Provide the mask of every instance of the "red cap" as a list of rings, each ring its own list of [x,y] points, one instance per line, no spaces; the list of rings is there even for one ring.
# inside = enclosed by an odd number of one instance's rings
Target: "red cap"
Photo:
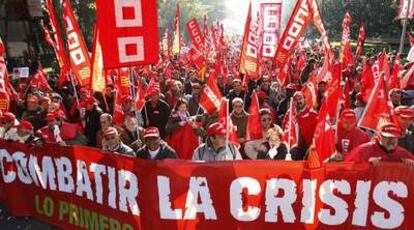
[[[214,136],[216,135],[221,136],[225,136],[227,132],[226,133],[226,128],[223,124],[219,122],[216,122],[212,124],[208,127],[207,134],[209,136]]]
[[[1,119],[4,120],[9,121],[13,121],[17,118],[16,117],[13,113],[7,112],[5,113],[4,113]]]
[[[392,123],[388,123],[390,124],[386,124],[382,126],[381,126],[380,130],[380,134],[385,137],[387,137],[400,138],[402,135],[402,133],[399,127],[396,125]]]
[[[95,97],[91,96],[90,96],[86,98],[85,101],[86,104],[94,104],[98,102]]]
[[[19,125],[16,126],[16,128],[29,130],[33,130],[33,126],[29,121],[25,120],[21,120]]]
[[[80,94],[84,93],[85,94],[89,94],[89,90],[88,89],[83,87],[83,89],[82,87],[79,91]]]
[[[63,112],[59,110],[54,111],[56,112],[49,113],[46,115],[45,120],[47,121],[51,121],[55,119],[63,118],[64,116]]]
[[[286,87],[286,89],[290,89],[296,91],[300,91],[301,90],[299,85],[295,84],[288,84]]]
[[[49,101],[50,103],[51,99],[49,97],[45,96],[44,96],[40,98],[39,102]]]
[[[257,94],[257,95],[259,99],[263,99],[263,100],[267,98],[268,97],[265,92],[261,91],[260,90]]]
[[[356,100],[358,100],[364,102],[362,93],[357,93],[356,96]]]
[[[134,99],[130,96],[128,95],[124,95],[120,97],[119,102],[122,103],[126,103],[134,101],[132,100]]]
[[[356,120],[356,114],[354,110],[350,109],[346,109],[342,111],[340,118],[343,121],[348,121],[355,122]]]
[[[144,134],[144,138],[151,137],[160,137],[160,135],[159,131],[157,127],[147,127],[149,128],[145,129]]]
[[[160,94],[160,89],[156,87],[155,87],[151,89],[150,89],[148,93],[150,94],[148,95]]]
[[[406,106],[398,106],[398,107],[394,109],[395,116],[396,115],[401,117],[410,118],[414,118],[414,111],[408,107]]]
[[[118,132],[116,128],[112,127],[107,127],[104,131],[103,136],[105,137],[109,135],[118,135]]]

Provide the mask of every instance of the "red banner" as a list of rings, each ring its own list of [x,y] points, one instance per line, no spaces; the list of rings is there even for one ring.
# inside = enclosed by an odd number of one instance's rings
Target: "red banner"
[[[65,21],[65,26],[67,35],[68,47],[70,59],[71,68],[73,73],[76,77],[81,86],[90,87],[91,67],[91,63],[88,49],[85,42],[71,6],[70,1],[65,0],[63,6],[63,13]]]
[[[398,16],[399,19],[410,19],[414,18],[414,1],[410,0],[401,0]]]
[[[259,63],[258,58],[259,60],[258,32],[258,28],[253,25],[255,25],[252,20],[252,7],[250,3],[246,21],[244,33],[243,42],[240,59],[240,69],[241,73],[245,74],[251,78],[256,79],[259,77]]]
[[[203,52],[204,52],[205,48],[205,40],[204,36],[196,19],[195,18],[188,22],[186,26],[189,34],[193,42],[193,44],[198,51]]]
[[[330,60],[335,57],[334,56],[325,28],[323,24],[321,13],[319,8],[318,1],[316,0],[308,0],[308,5],[310,6],[314,25],[321,35],[321,40],[324,45],[325,49],[325,51],[329,60]]]
[[[104,153],[92,148],[82,147],[60,147],[56,145],[46,145],[42,147],[30,147],[14,143],[2,143],[0,151],[1,174],[0,179],[0,201],[16,216],[30,216],[65,229],[266,229],[285,228],[296,229],[353,229],[357,228],[372,229],[412,229],[414,225],[410,218],[414,215],[414,196],[409,195],[414,192],[414,169],[399,163],[382,163],[378,166],[348,163],[327,164],[319,169],[306,169],[303,162],[248,161],[209,163],[193,163],[181,160],[156,162],[139,160],[115,154]]]
[[[126,67],[148,64],[157,64],[159,57],[158,27],[157,18],[157,4],[155,0],[97,0],[97,20],[99,30],[103,39],[101,41],[104,64],[104,69]]]
[[[309,6],[307,0],[299,0],[296,5],[293,11],[286,28],[280,40],[278,48],[275,57],[274,61],[277,66],[282,70],[287,62],[290,55],[293,51],[297,44],[299,40],[302,36],[307,26],[311,20],[311,14]]]
[[[282,4],[280,3],[261,3],[260,6],[260,13],[262,25],[262,32],[261,36],[262,52],[261,56],[266,59],[273,59],[275,55],[276,51],[278,45],[281,32],[281,26]]]

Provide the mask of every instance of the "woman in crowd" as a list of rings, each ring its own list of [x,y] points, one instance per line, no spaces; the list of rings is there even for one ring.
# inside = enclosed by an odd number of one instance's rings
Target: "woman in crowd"
[[[279,126],[275,125],[274,127],[270,128],[267,132],[266,137],[266,141],[262,143],[262,144],[259,148],[257,159],[272,160],[285,160],[287,155],[287,148],[286,144],[281,141],[283,136],[283,131]]]

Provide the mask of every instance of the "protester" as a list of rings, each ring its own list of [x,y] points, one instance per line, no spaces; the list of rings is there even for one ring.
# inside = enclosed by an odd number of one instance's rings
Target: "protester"
[[[96,133],[96,147],[98,148],[102,148],[102,144],[104,137],[104,133],[106,129],[110,127],[114,127],[117,131],[120,136],[121,140],[123,140],[122,135],[123,137],[124,131],[125,130],[121,127],[113,124],[113,116],[107,113],[102,113],[99,119],[100,123],[100,128]]]
[[[246,141],[246,131],[248,119],[248,113],[245,111],[244,106],[244,102],[242,98],[235,98],[232,100],[232,104],[233,110],[230,115],[232,122],[237,128],[237,134],[239,143],[243,146],[241,148],[242,150]]]
[[[9,112],[5,112],[1,117],[1,122],[0,137],[4,139],[9,139],[13,136],[15,136],[17,131],[16,127],[19,123],[14,114]]]
[[[389,98],[394,108],[398,107],[399,106],[403,104],[401,104],[402,100],[402,95],[403,91],[399,89],[393,89],[389,91]]]
[[[102,144],[102,148],[103,150],[111,152],[129,156],[131,157],[135,157],[136,155],[132,148],[131,148],[123,143],[122,142],[118,132],[116,128],[112,127],[108,127],[104,130]]]
[[[89,96],[85,101],[86,106],[85,123],[85,136],[87,137],[88,141],[88,146],[95,147],[96,147],[97,143],[96,142],[96,135],[97,131],[100,129],[100,117],[103,112],[98,106],[97,103],[98,102],[93,96]]]
[[[398,146],[398,140],[402,135],[400,128],[396,125],[392,123],[382,125],[375,139],[368,143],[363,144],[356,148],[344,157],[346,162],[357,162],[355,163],[369,162],[375,165],[381,162],[403,162],[408,159],[409,160],[414,160],[414,156],[409,152],[403,148]]]
[[[65,122],[63,118],[65,116],[62,111],[56,111],[53,113],[49,113],[45,118],[47,125],[43,127],[36,132],[36,136],[40,137],[45,143],[57,143],[61,145],[87,145],[88,140],[82,133],[77,125],[72,123]]]
[[[285,160],[288,153],[286,144],[281,141],[281,140],[283,136],[283,130],[278,126],[274,126],[276,127],[270,128],[267,132],[266,137],[266,141],[259,146],[259,151],[257,157],[257,159],[273,160]]]
[[[160,132],[157,127],[149,127],[145,129],[144,134],[144,141],[145,145],[140,149],[138,150],[137,154],[136,154],[138,158],[151,160],[155,160],[174,159],[178,158],[176,152],[169,146],[163,141],[162,141],[160,136]]]
[[[357,120],[355,111],[351,109],[346,109],[342,111],[338,125],[338,136],[337,149],[340,154],[345,155],[360,145],[366,143],[370,141],[370,138],[367,133],[356,127],[356,120]]]
[[[245,97],[245,93],[242,89],[242,84],[241,80],[237,79],[234,79],[232,83],[232,88],[229,92],[227,96],[227,99],[231,102],[236,98],[239,98],[244,99]],[[233,110],[233,106],[231,103],[230,107],[230,114]]]
[[[257,155],[259,151],[259,148],[262,143],[266,141],[266,136],[269,129],[275,127],[272,116],[274,116],[273,115],[269,109],[261,109],[260,111],[260,115],[262,132],[262,136],[263,138],[259,140],[248,140],[245,145],[244,151],[247,156],[251,159],[253,160],[257,159]]]
[[[35,130],[37,130],[45,125],[44,121],[44,117],[39,106],[38,100],[37,96],[32,95],[27,98],[26,102],[27,102],[26,110],[22,113],[21,118],[27,120],[33,125]]]
[[[409,128],[413,128],[414,122],[414,111],[409,108],[410,107],[404,106],[400,106],[396,108],[393,110],[398,124],[402,132],[402,136],[399,138],[398,143],[399,141],[399,146],[402,147],[410,152],[414,154],[414,133],[412,129]]]
[[[25,144],[41,144],[42,142],[39,138],[34,135],[34,128],[32,124],[29,121],[25,120],[21,120],[19,125],[15,126],[17,130],[17,132],[13,135],[6,138],[5,139],[10,141],[14,141]]]
[[[193,155],[192,160],[197,161],[215,161],[236,160],[242,160],[241,154],[236,147],[232,144],[227,142],[226,139],[227,131],[225,126],[221,123],[215,122],[208,127],[207,132],[207,138],[206,143],[202,144],[195,150]]]
[[[139,126],[136,116],[136,113],[126,113],[124,117],[124,121],[122,126],[123,132],[121,136],[122,141],[127,145],[133,149],[135,151],[142,147],[143,143],[143,141],[142,143],[144,130],[141,126]]]
[[[146,102],[146,103],[142,112],[142,114],[145,124],[146,127],[157,127],[160,132],[160,136],[164,139],[166,135],[165,131],[165,127],[168,121],[169,115],[170,117],[171,110],[167,103],[164,100],[160,99],[160,90],[158,89],[153,89],[150,93],[150,100]]]

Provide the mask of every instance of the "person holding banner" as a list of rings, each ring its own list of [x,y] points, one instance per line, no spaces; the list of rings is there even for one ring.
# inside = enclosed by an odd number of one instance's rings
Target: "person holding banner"
[[[129,156],[132,157],[136,157],[136,155],[132,148],[126,145],[121,141],[120,136],[117,129],[114,127],[107,127],[104,131],[103,135],[102,146],[103,150],[111,152]]]
[[[276,125],[276,126],[269,129],[266,134],[266,141],[259,147],[259,151],[257,157],[258,161],[259,159],[268,160],[285,160],[286,158],[287,152],[287,148],[286,144],[281,141],[283,136],[283,131],[280,127]]]
[[[19,123],[14,114],[9,112],[7,112],[3,114],[0,119],[1,120],[0,137],[6,139],[10,138],[10,137],[15,135],[17,131],[16,127]]]
[[[227,136],[227,132],[226,128],[223,124],[219,122],[215,122],[208,127],[207,132],[207,138],[206,143],[200,145],[194,152],[192,159],[194,161],[216,161],[237,160],[242,160],[242,157],[239,151],[232,143],[228,143]]]
[[[368,162],[376,165],[381,162],[407,162],[414,161],[414,155],[398,145],[398,139],[403,135],[400,129],[395,123],[389,123],[381,126],[379,132],[377,132],[377,136],[371,142],[363,144],[356,148],[344,157],[346,162],[354,162],[359,163]]]
[[[40,138],[36,137],[34,134],[34,128],[32,124],[29,121],[25,120],[21,120],[19,125],[15,126],[16,129],[17,127],[17,131],[14,136],[7,137],[9,138],[5,140],[12,141],[16,141],[20,143],[27,144],[41,144],[43,143]]]
[[[138,158],[152,160],[177,159],[178,158],[176,153],[174,149],[173,149],[169,146],[165,142],[161,140],[160,133],[160,132],[157,127],[149,127],[145,129],[144,134],[144,141],[145,145],[140,149],[138,151],[136,155]]]
[[[406,106],[400,106],[394,109],[394,111],[395,117],[401,129],[403,135],[399,138],[399,146],[403,147],[404,148],[414,154],[414,131],[409,128],[413,128],[414,120],[414,111],[408,107]]]

